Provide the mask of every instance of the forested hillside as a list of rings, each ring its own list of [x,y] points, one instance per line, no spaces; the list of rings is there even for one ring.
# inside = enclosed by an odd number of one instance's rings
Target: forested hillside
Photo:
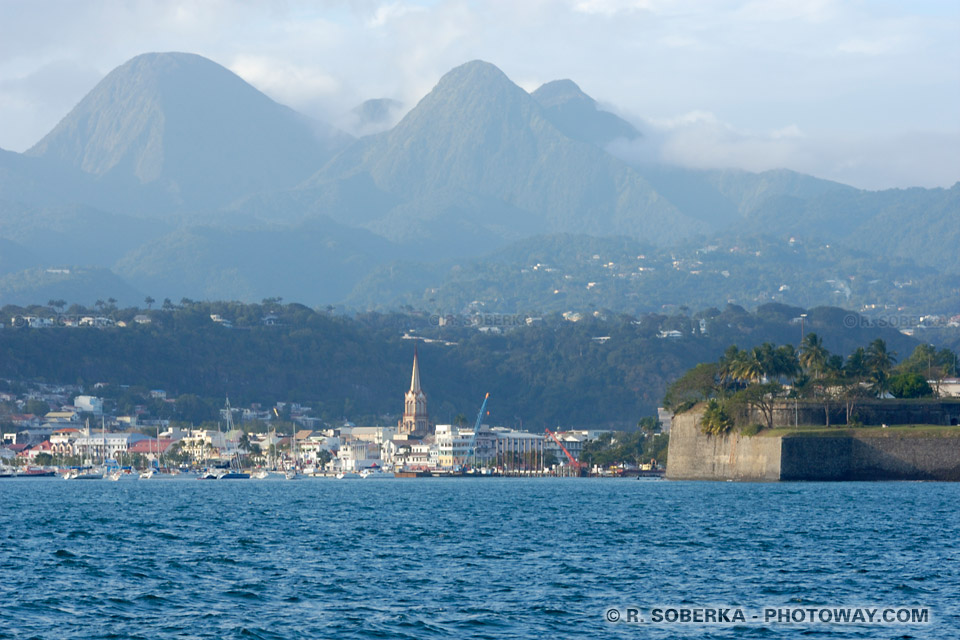
[[[164,388],[172,399],[192,393],[218,406],[228,393],[235,405],[257,402],[295,401],[310,405],[324,420],[388,424],[396,421],[409,380],[414,344],[419,345],[422,383],[428,395],[431,418],[438,423],[451,422],[459,414],[473,414],[486,392],[491,392],[491,421],[537,430],[560,426],[634,426],[641,417],[654,414],[668,384],[698,363],[714,360],[732,343],[745,348],[765,342],[780,344],[799,343],[801,328],[796,322],[803,309],[770,303],[751,314],[736,306],[693,313],[589,316],[572,323],[557,314],[527,323],[523,316],[452,316],[441,325],[438,317],[421,314],[363,314],[348,318],[274,300],[259,304],[183,302],[177,306],[168,300],[161,310],[114,309],[104,304],[97,313],[128,325],[102,329],[88,327],[30,328],[24,326],[24,316],[57,315],[50,307],[3,307],[4,329],[0,329],[0,378],[81,384],[90,390],[97,381],[130,386],[131,395]],[[856,316],[837,308],[808,309],[804,329],[817,332],[831,351],[846,352],[882,336],[892,350],[907,356],[918,342],[890,328],[853,327]],[[150,317],[150,324],[132,321],[137,313]],[[479,327],[499,327],[503,332],[481,331]],[[211,320],[212,313],[234,326]],[[84,309],[66,309],[66,318]]]

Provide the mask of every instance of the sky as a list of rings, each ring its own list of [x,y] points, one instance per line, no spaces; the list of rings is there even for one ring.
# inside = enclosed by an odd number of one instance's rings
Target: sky
[[[955,0],[586,0],[286,1],[198,0],[0,0],[0,148],[24,152],[50,130],[106,73],[140,52],[185,51],[203,55],[225,66],[274,99],[314,117],[349,128],[348,110],[369,98],[390,97],[412,108],[450,68],[475,58],[492,62],[527,91],[553,79],[570,78],[605,107],[636,124],[645,135],[640,141],[614,149],[620,155],[700,168],[791,169],[868,189],[949,186],[960,180],[960,3]]]

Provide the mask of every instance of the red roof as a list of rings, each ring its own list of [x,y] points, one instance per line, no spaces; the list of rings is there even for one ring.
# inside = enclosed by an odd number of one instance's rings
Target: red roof
[[[7,445],[7,449],[15,452],[19,452],[24,450],[28,448],[28,445],[20,443],[21,444],[15,444]]]
[[[158,440],[148,438],[136,442],[130,445],[128,449],[128,453],[152,454],[156,454],[158,450]],[[174,442],[170,439],[161,439],[159,442],[159,450],[162,452],[166,451]]]
[[[59,429],[53,432],[53,433],[58,434],[77,432],[77,434],[80,430],[76,428],[62,428],[64,429]]]

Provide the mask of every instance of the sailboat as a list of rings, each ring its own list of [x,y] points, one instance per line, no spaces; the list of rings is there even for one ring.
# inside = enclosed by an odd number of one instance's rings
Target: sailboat
[[[156,430],[157,436],[156,440],[157,446],[156,468],[151,466],[146,471],[139,473],[139,479],[171,479],[175,474],[161,472],[162,464],[162,451],[160,441],[160,430],[158,425]]]
[[[296,436],[296,428],[294,425],[293,429],[293,433],[291,445],[292,467],[287,470],[284,477],[288,480],[296,480],[300,478],[300,474],[298,472],[299,461],[298,456]]]
[[[234,451],[234,453],[230,460],[229,470],[219,475],[218,479],[250,479],[250,474],[242,471],[242,466],[240,457],[238,451]],[[229,433],[235,429],[232,416],[232,409],[227,396],[225,407],[226,411],[227,431]]]
[[[99,480],[104,478],[104,471],[103,466],[106,460],[106,449],[107,451],[105,432],[105,423],[102,423],[102,431],[101,431],[103,446],[103,463],[100,467],[84,466],[69,471],[62,477],[66,480]],[[86,420],[86,430],[89,435],[89,419]]]

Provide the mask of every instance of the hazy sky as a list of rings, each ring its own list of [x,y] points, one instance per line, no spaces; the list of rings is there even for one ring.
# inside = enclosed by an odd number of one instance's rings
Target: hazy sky
[[[104,74],[140,52],[177,50],[198,53],[225,65],[273,98],[316,117],[342,123],[343,114],[365,98],[392,97],[412,106],[452,67],[476,57],[492,62],[528,91],[551,79],[570,77],[598,101],[636,123],[647,135],[641,143],[618,152],[690,166],[762,169],[786,167],[864,187],[948,186],[960,179],[960,5],[959,1],[709,0],[555,0],[379,2],[195,0],[0,0],[0,147],[21,152],[39,140]]]

